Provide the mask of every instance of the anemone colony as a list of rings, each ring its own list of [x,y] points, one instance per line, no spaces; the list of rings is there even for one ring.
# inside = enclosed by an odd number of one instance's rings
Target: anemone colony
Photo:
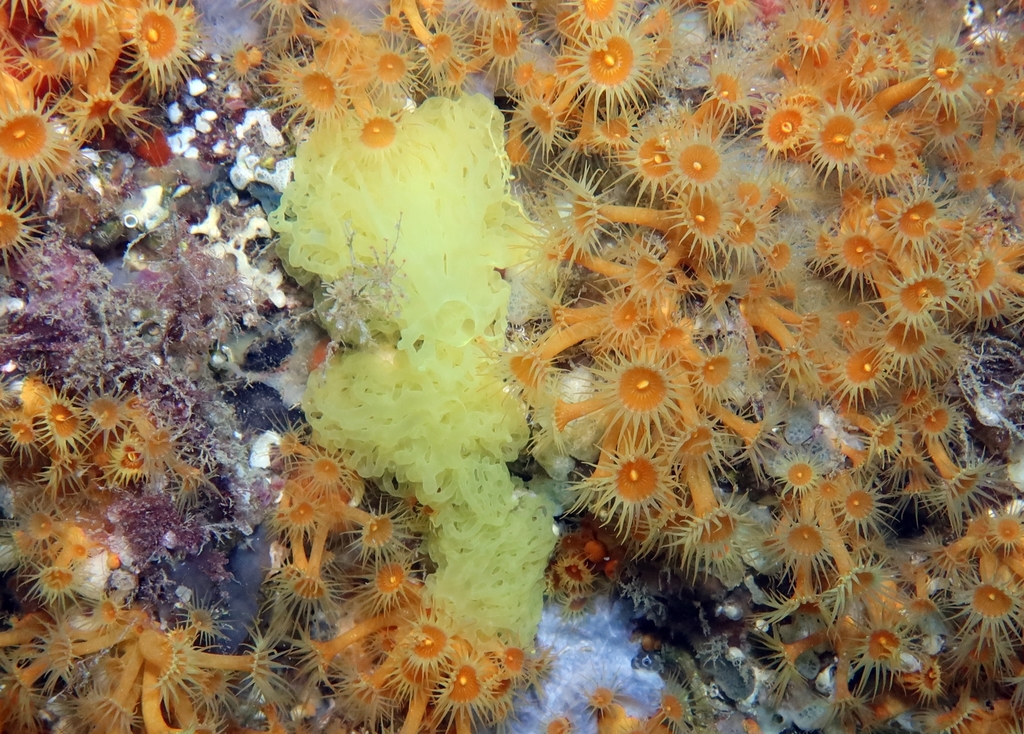
[[[585,614],[590,597],[653,568],[696,597],[744,584],[755,593],[732,641],[765,672],[760,705],[769,708],[818,681],[819,725],[836,732],[906,726],[925,733],[1019,732],[1024,715],[1024,509],[1006,472],[1017,424],[1000,441],[981,442],[977,406],[965,401],[960,378],[982,340],[1017,340],[1024,317],[1024,256],[1018,208],[1024,161],[1018,130],[1024,93],[1024,38],[1001,16],[936,27],[924,1],[582,0],[391,0],[390,7],[347,17],[300,0],[262,0],[255,9],[268,34],[264,50],[241,45],[223,69],[250,94],[264,96],[294,135],[329,120],[359,119],[361,144],[385,156],[412,104],[490,87],[506,113],[505,150],[525,205],[544,233],[518,277],[543,306],[510,329],[508,352],[495,357],[528,415],[533,438],[524,471],[565,481],[563,533],[548,570],[548,597],[569,615]],[[370,485],[298,427],[280,432],[269,462],[277,494],[260,509],[275,543],[263,603],[243,650],[222,647],[221,610],[184,600],[169,611],[114,578],[138,577],[157,544],[125,543],[120,521],[140,497],[177,520],[217,506],[225,466],[176,435],[166,404],[147,397],[142,378],[109,386],[86,374],[64,385],[44,357],[30,368],[14,364],[0,391],[0,474],[5,486],[0,562],[15,593],[0,639],[0,731],[13,732],[337,731],[351,723],[377,731],[470,733],[508,718],[523,690],[543,687],[548,652],[450,627],[432,614],[420,541],[431,510]],[[161,0],[9,0],[0,17],[0,260],[8,276],[55,231],[40,220],[48,193],[76,188],[83,144],[129,145],[156,166],[171,157],[151,110],[193,70],[199,34],[191,5]],[[630,717],[611,686],[580,684],[580,706],[602,734],[686,732],[713,725],[692,703],[705,686],[697,675],[688,694],[669,686],[657,711]],[[568,732],[584,718],[552,709],[546,732]],[[706,49],[702,68],[681,68],[686,45]],[[696,73],[704,97],[681,95],[679,79]]]

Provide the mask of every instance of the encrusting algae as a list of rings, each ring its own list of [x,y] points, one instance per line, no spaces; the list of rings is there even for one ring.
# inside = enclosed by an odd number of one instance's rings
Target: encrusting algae
[[[298,0],[264,0],[253,9],[268,33],[265,46],[240,45],[223,64],[233,81],[264,94],[297,143],[295,179],[267,209],[285,268],[307,290],[330,342],[309,374],[303,405],[311,428],[277,426],[264,468],[271,487],[258,513],[270,542],[261,609],[239,623],[251,627],[244,647],[225,643],[227,607],[161,598],[146,564],[155,553],[201,556],[195,519],[230,515],[225,462],[186,442],[141,368],[116,389],[53,361],[7,366],[0,394],[0,473],[5,485],[0,564],[15,580],[17,606],[0,635],[0,731],[159,732],[367,731],[469,733],[516,719],[517,706],[541,705],[546,732],[673,733],[712,729],[711,679],[721,719],[752,733],[792,724],[804,730],[1019,734],[1024,710],[1024,513],[1010,474],[1021,426],[992,437],[1000,402],[1019,400],[1020,366],[979,401],[962,376],[992,339],[1020,352],[1024,281],[1019,199],[1024,170],[1019,108],[1024,100],[1024,43],[1016,7],[950,24],[925,2],[769,0],[396,1],[349,15]],[[83,143],[129,145],[156,167],[171,157],[149,112],[194,69],[201,36],[191,4],[153,1],[7,2],[0,31],[0,263],[22,279],[55,225],[41,221],[48,191],[75,188]],[[640,647],[666,664],[660,704],[645,710],[598,671],[580,671],[578,706],[545,693],[545,674],[559,650],[534,645],[543,596],[582,624],[593,598],[619,588],[647,615]],[[749,674],[749,687],[725,685],[721,661]],[[696,673],[683,664],[688,646],[703,660]],[[725,654],[694,643],[716,639]]]

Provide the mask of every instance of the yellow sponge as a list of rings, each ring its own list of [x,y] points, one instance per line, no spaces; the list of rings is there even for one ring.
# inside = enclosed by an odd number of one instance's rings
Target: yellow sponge
[[[434,97],[399,122],[394,143],[384,151],[371,151],[360,142],[357,121],[318,128],[298,150],[294,179],[270,221],[281,234],[283,256],[290,267],[330,282],[344,275],[353,255],[367,262],[397,239],[395,258],[402,263],[404,300],[399,314],[378,332],[398,334],[393,344],[343,352],[311,377],[303,406],[321,444],[352,452],[358,470],[366,476],[391,476],[434,510],[435,534],[427,544],[438,571],[427,582],[435,603],[458,622],[485,635],[502,633],[522,643],[532,639],[540,616],[544,568],[554,542],[549,510],[513,482],[504,463],[516,457],[528,438],[522,408],[507,392],[489,354],[503,346],[509,289],[497,270],[515,264],[535,232],[508,191],[508,165],[502,154],[502,116],[489,100],[477,95],[456,101]]]

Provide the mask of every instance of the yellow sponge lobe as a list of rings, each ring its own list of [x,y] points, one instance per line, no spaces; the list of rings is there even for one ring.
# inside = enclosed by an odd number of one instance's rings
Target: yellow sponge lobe
[[[433,603],[456,620],[484,635],[503,634],[517,641],[531,640],[540,617],[544,568],[554,542],[550,513],[540,500],[516,485],[504,464],[521,451],[528,435],[520,404],[508,394],[490,355],[503,346],[509,290],[498,270],[516,263],[535,231],[509,192],[509,171],[503,154],[501,113],[485,97],[471,96],[455,101],[433,97],[398,123],[393,143],[382,151],[363,145],[357,120],[321,126],[298,149],[294,180],[270,221],[281,234],[283,258],[299,274],[329,282],[344,277],[355,261],[367,263],[394,243],[394,256],[402,265],[402,305],[389,324],[376,324],[377,333],[394,335],[392,343],[343,352],[311,377],[303,405],[322,445],[352,452],[356,468],[366,477],[392,477],[433,511],[434,533],[427,546],[438,571],[427,581]]]

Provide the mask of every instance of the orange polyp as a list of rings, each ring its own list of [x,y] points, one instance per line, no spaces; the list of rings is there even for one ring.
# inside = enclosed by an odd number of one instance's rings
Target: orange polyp
[[[992,531],[992,534],[998,544],[1008,549],[1017,548],[1024,543],[1024,525],[1019,517],[1013,516],[1006,516],[997,519]]]
[[[861,319],[861,313],[854,309],[837,314],[836,318],[836,322],[844,332],[851,333],[855,330],[860,323]]]
[[[176,28],[172,20],[166,15],[159,12],[151,11],[143,14],[140,21],[140,30],[142,38],[147,42],[147,52],[151,58],[160,61],[170,58],[175,52],[178,41]]]
[[[378,57],[376,67],[378,76],[384,84],[396,84],[403,79],[407,71],[407,66],[402,56],[396,53],[390,52],[385,52]]]
[[[38,574],[37,585],[40,594],[45,601],[52,603],[64,595],[70,592],[75,582],[75,574],[65,567],[52,566],[41,569]]]
[[[716,150],[709,145],[698,143],[691,143],[682,150],[678,157],[678,167],[685,183],[691,184],[699,189],[703,189],[715,181],[722,166],[721,158]]]
[[[6,154],[13,158],[26,161],[32,159],[41,150],[45,136],[44,124],[40,119],[26,116],[14,123],[6,126],[0,132],[2,136],[0,145]]]
[[[74,562],[81,561],[88,557],[91,545],[80,527],[72,525],[64,528],[60,535],[61,550],[53,561],[54,565],[63,568],[70,568]]]
[[[677,696],[666,692],[661,693],[660,710],[661,715],[672,722],[681,723],[686,712],[682,703]]]
[[[687,206],[689,217],[688,226],[702,237],[710,239],[720,234],[720,227],[722,220],[721,208],[712,196],[691,196]]]
[[[711,521],[703,524],[698,540],[702,545],[711,546],[726,544],[734,537],[738,529],[738,525],[732,514],[722,512],[716,514]],[[709,518],[717,507],[717,501],[713,501],[709,505],[705,502],[700,503],[704,506],[694,514],[699,518]]]
[[[824,116],[813,149],[816,166],[827,175],[833,171],[841,173],[856,159],[858,152],[855,137],[859,127],[859,120],[852,114],[840,108]]]
[[[851,234],[844,239],[842,245],[842,263],[851,270],[862,271],[870,269],[877,261],[877,250],[873,242],[866,236],[859,234]]]
[[[55,403],[45,412],[44,421],[56,439],[62,442],[69,442],[79,434],[81,429],[81,419],[71,406],[61,403]]]
[[[547,373],[547,362],[536,353],[532,351],[511,355],[508,362],[510,370],[514,378],[528,390],[535,391],[541,388]]]
[[[427,45],[427,53],[431,63],[439,67],[450,58],[454,49],[454,42],[451,36],[447,34],[437,34],[431,39]]]
[[[544,734],[572,734],[573,730],[571,721],[566,717],[560,717],[548,723],[544,730]]]
[[[494,28],[491,37],[491,46],[496,56],[500,60],[506,60],[513,59],[519,50],[520,46],[520,36],[517,28],[511,25],[499,25]]]
[[[96,25],[81,18],[71,20],[58,29],[55,41],[66,58],[64,63],[83,68],[89,66],[90,62],[94,59],[99,41]],[[53,47],[50,51],[51,56],[59,59],[59,52]]]
[[[525,91],[535,85],[542,76],[534,63],[528,61],[519,64],[515,69],[513,76],[513,84],[520,90]]]
[[[847,357],[845,376],[851,387],[859,390],[865,388],[877,378],[879,367],[879,359],[876,349],[869,347],[855,351]]]
[[[991,584],[980,584],[973,593],[971,603],[972,610],[977,614],[987,619],[997,619],[1007,616],[1012,609],[1014,601],[1004,592]]]
[[[794,152],[803,141],[804,132],[807,125],[807,115],[804,109],[795,105],[782,105],[766,115],[761,130],[762,140],[769,154],[776,155]]]
[[[376,550],[386,547],[392,540],[395,536],[395,530],[393,521],[389,516],[385,515],[374,516],[362,526],[362,536],[361,540],[363,548],[369,550]]]
[[[7,264],[11,259],[24,253],[27,249],[32,239],[36,234],[36,230],[31,224],[33,217],[28,216],[28,205],[15,202],[9,202],[0,196],[0,263]]]
[[[156,95],[161,95],[172,85],[183,77],[185,72],[195,66],[188,54],[195,44],[197,36],[195,16],[191,6],[181,6],[161,0],[147,0],[137,12],[131,39],[136,58],[131,70],[147,80]]]
[[[742,247],[749,247],[756,241],[759,230],[756,223],[747,218],[743,218],[734,225],[733,230],[730,234],[730,239],[733,244]]]
[[[814,67],[822,68],[830,61],[834,52],[835,41],[832,36],[830,19],[816,16],[806,16],[801,18],[792,29],[790,34],[795,50],[799,52],[801,66],[808,60]]]
[[[317,509],[315,505],[305,501],[294,503],[289,509],[281,513],[283,521],[291,528],[309,531],[314,527],[317,514]]]
[[[868,657],[876,661],[894,661],[902,647],[902,641],[899,636],[889,630],[875,630],[869,635],[866,649]]]
[[[314,111],[323,113],[332,110],[338,101],[337,93],[332,79],[327,74],[320,72],[312,72],[305,75],[300,81],[304,101]]]
[[[397,593],[405,583],[406,577],[405,571],[402,565],[398,563],[389,563],[383,565],[378,571],[376,575],[376,584],[379,591],[385,595],[391,595]]]
[[[68,17],[76,19],[83,18],[94,20],[102,17],[108,13],[111,9],[111,3],[107,0],[63,0],[52,9],[47,6],[47,10],[51,13],[58,13],[62,14],[66,13]]]
[[[943,302],[947,294],[946,284],[939,277],[925,277],[914,281],[903,287],[898,293],[899,302],[901,307],[907,314],[914,315],[921,314],[934,306]]]
[[[760,187],[756,182],[748,181],[741,181],[736,186],[736,195],[738,200],[746,207],[755,208],[761,203],[762,197],[762,192]]]
[[[617,701],[617,697],[614,690],[605,686],[598,686],[587,695],[589,707],[599,714],[607,713],[611,712],[612,707]]]
[[[864,490],[855,490],[848,494],[844,501],[844,507],[847,515],[856,521],[864,520],[870,517],[875,508],[876,504],[872,494]]]
[[[539,102],[530,106],[528,110],[528,119],[546,138],[554,135],[557,125],[557,117],[556,113],[548,104]]]
[[[231,63],[232,71],[239,77],[244,77],[254,68],[260,65],[263,61],[263,53],[260,49],[241,46],[232,54]]]
[[[466,664],[459,667],[450,678],[450,686],[446,692],[451,701],[457,704],[470,704],[480,696],[482,691],[477,671],[472,665]]]
[[[923,201],[906,209],[900,216],[897,223],[900,233],[909,239],[914,240],[923,239],[929,235],[934,224],[933,220],[937,213],[937,207],[930,201]]]
[[[622,36],[612,36],[605,41],[603,47],[591,51],[589,59],[589,74],[595,84],[606,87],[616,87],[628,81],[634,70],[635,53],[628,39]]]
[[[632,127],[630,121],[624,117],[617,117],[605,121],[600,124],[597,130],[597,136],[603,145],[613,150],[620,150],[624,148],[630,137]]]
[[[714,81],[715,85],[718,89],[718,96],[727,99],[738,99],[740,95],[738,87],[738,82],[734,76],[726,74],[720,74],[715,77]]]
[[[332,459],[325,457],[321,457],[312,462],[309,467],[309,472],[310,476],[315,478],[319,485],[326,487],[332,486],[341,480],[342,473],[337,462]]]
[[[660,473],[652,461],[646,457],[639,456],[624,462],[618,471],[616,485],[618,494],[624,502],[636,504],[645,502],[655,495],[661,483]]]
[[[948,410],[940,406],[938,406],[928,411],[921,419],[921,425],[924,431],[925,435],[939,436],[947,432],[952,424],[952,419]]]
[[[555,568],[561,576],[564,584],[578,589],[582,589],[588,587],[592,583],[593,575],[592,571],[584,564],[572,557],[559,559]]]
[[[115,459],[114,470],[117,475],[123,477],[129,481],[142,475],[144,464],[142,451],[134,444],[126,442],[118,446],[114,454]]]
[[[0,108],[0,180],[6,179],[7,189],[11,189],[15,181],[19,180],[26,189],[45,190],[55,177],[62,172],[74,159],[70,143],[49,120],[49,113],[38,106],[30,110],[6,109]]]
[[[641,326],[644,315],[636,302],[625,300],[615,304],[608,317],[609,322],[613,328],[616,337],[629,337]]]
[[[648,367],[636,366],[628,369],[620,376],[618,386],[618,397],[624,407],[632,413],[647,413],[654,412],[666,400],[668,388],[664,378],[660,373]]]
[[[579,4],[579,15],[588,22],[593,24],[602,23],[610,20],[621,4],[621,0],[582,0]]]
[[[774,272],[781,272],[788,266],[792,259],[792,251],[788,243],[782,242],[776,242],[766,254],[766,263]]]
[[[865,158],[865,166],[872,175],[882,178],[886,177],[894,171],[899,161],[897,152],[894,146],[890,143],[883,142],[875,145],[869,154]]]
[[[793,526],[784,537],[786,545],[794,555],[804,558],[811,558],[823,552],[825,548],[824,540],[819,529],[811,525],[801,523]]]
[[[31,538],[36,541],[48,541],[55,537],[55,526],[54,519],[48,514],[41,512],[34,512],[26,518],[25,525],[26,531]]]
[[[360,136],[360,141],[368,148],[378,150],[390,147],[394,141],[397,133],[397,127],[392,119],[384,117],[376,117],[364,122]]]
[[[717,355],[706,360],[702,368],[702,379],[704,384],[712,388],[717,388],[724,384],[729,378],[732,368],[731,359],[726,355]]]
[[[939,46],[935,51],[932,57],[932,74],[942,85],[953,90],[955,82],[954,79],[956,73],[954,69],[957,63],[957,53],[952,49]]]
[[[809,464],[805,462],[801,462],[792,465],[787,472],[787,480],[795,489],[800,490],[809,485],[813,479],[815,473]]]
[[[415,655],[423,660],[436,660],[444,651],[448,640],[446,633],[440,628],[433,625],[422,625],[418,631],[418,638],[413,648]]]

